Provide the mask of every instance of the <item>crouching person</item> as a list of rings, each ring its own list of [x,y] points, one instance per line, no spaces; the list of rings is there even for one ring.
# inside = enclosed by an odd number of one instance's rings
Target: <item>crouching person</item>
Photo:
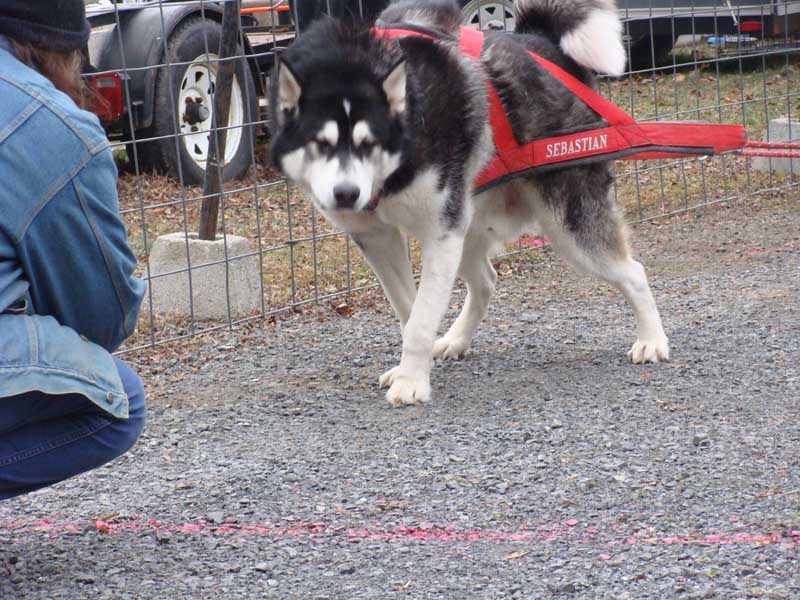
[[[0,500],[27,493],[97,467],[125,453],[139,437],[146,417],[143,384],[131,368],[111,354],[133,331],[146,284],[132,275],[137,261],[128,246],[126,233],[119,211],[116,184],[117,172],[105,134],[96,117],[80,108],[84,93],[80,75],[81,53],[90,35],[83,0],[62,0],[55,5],[49,0],[4,0],[0,5]]]

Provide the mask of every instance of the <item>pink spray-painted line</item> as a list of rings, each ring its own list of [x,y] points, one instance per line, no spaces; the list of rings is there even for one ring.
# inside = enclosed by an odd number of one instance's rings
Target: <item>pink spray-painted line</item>
[[[519,246],[523,248],[537,248],[546,247],[551,245],[551,241],[547,238],[540,238],[528,236],[522,236],[518,241]]]
[[[196,522],[177,524],[134,516],[119,521],[95,520],[78,524],[46,519],[0,523],[0,536],[7,535],[13,536],[43,534],[53,537],[94,529],[100,535],[123,535],[127,532],[155,531],[222,536],[302,537],[320,540],[341,537],[353,540],[396,541],[412,539],[427,542],[472,542],[477,541],[535,543],[559,542],[615,546],[650,545],[721,545],[742,544],[753,545],[784,544],[800,547],[800,530],[785,532],[694,533],[679,535],[657,534],[649,530],[628,534],[617,530],[605,531],[600,527],[584,524],[574,519],[518,531],[476,530],[463,530],[448,526],[426,525],[415,527],[397,527],[393,528],[334,526],[318,521],[297,521],[286,527],[269,524],[243,524],[235,523],[213,524],[201,519]]]
[[[744,251],[749,254],[761,254],[784,253],[793,253],[800,252],[800,243],[790,242],[781,247],[765,247],[759,246],[747,248]]]

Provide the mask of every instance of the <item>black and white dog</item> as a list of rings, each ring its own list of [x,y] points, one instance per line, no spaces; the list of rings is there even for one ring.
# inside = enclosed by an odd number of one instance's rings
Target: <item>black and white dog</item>
[[[378,277],[402,325],[402,356],[399,364],[379,377],[391,405],[413,404],[430,398],[431,359],[463,356],[487,310],[497,277],[489,258],[498,245],[534,229],[550,237],[555,248],[574,265],[605,280],[622,292],[636,314],[637,338],[628,355],[635,364],[668,360],[669,346],[643,267],[631,258],[623,220],[610,192],[614,165],[604,162],[525,175],[476,194],[472,184],[494,151],[489,125],[486,80],[490,78],[502,101],[514,133],[520,142],[582,130],[599,118],[526,54],[526,48],[552,61],[586,83],[593,84],[593,71],[615,75],[622,74],[626,60],[614,0],[516,0],[516,32],[488,34],[479,61],[462,55],[458,45],[459,11],[447,0],[405,0],[387,7],[378,24],[402,23],[437,31],[436,38],[411,37],[385,40],[366,26],[327,18],[315,24],[284,52],[271,82],[272,162],[307,193],[326,218],[350,233]],[[435,339],[457,275],[465,281],[468,291],[463,311],[444,336]],[[423,270],[417,290],[407,253],[406,233],[421,241]]]

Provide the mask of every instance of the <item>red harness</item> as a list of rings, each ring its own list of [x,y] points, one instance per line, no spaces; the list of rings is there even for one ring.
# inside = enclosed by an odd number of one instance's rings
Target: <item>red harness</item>
[[[742,149],[746,144],[746,130],[742,125],[712,124],[689,122],[658,122],[638,123],[632,117],[555,64],[528,50],[529,55],[595,112],[608,123],[607,127],[589,129],[576,133],[540,139],[521,145],[517,142],[497,92],[491,82],[487,82],[489,102],[489,115],[496,154],[475,181],[475,186],[479,191],[533,169],[560,168],[580,164],[617,159],[634,160],[717,154]],[[461,27],[459,42],[463,53],[475,59],[479,58],[484,42],[484,34],[476,29]],[[374,31],[389,38],[415,36],[436,39],[436,35],[402,27],[391,27]]]

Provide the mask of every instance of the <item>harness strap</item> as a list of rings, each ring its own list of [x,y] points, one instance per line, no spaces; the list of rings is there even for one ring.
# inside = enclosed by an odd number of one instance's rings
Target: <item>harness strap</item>
[[[709,124],[689,122],[636,122],[631,116],[559,66],[531,51],[527,51],[532,58],[590,108],[608,123],[609,127],[589,129],[571,134],[544,138],[520,145],[515,136],[499,96],[491,81],[487,80],[487,92],[489,103],[489,115],[496,155],[478,176],[474,186],[479,191],[528,171],[558,168],[614,159],[642,160],[718,153],[742,149],[746,142],[746,131],[742,125]],[[459,34],[459,46],[464,54],[478,61],[486,38],[481,31],[463,26]],[[372,30],[389,38],[413,36],[436,40],[442,35],[437,32],[425,32],[419,28],[391,27]]]
[[[506,154],[511,153],[519,146],[499,96],[492,82],[487,79],[487,88],[489,103],[489,118],[495,146],[499,159],[505,162]],[[484,34],[475,28],[460,28],[459,44],[463,53],[478,61],[484,44]]]
[[[499,96],[491,82],[487,80],[487,90],[489,101],[489,119],[497,154],[496,158],[502,162],[507,154],[511,153],[519,147]],[[476,60],[480,57],[484,42],[484,36],[482,32],[471,28],[460,28],[459,45],[464,54]],[[389,38],[418,37],[434,40],[439,39],[441,34],[433,31],[429,32],[417,27],[390,27],[372,29],[376,34],[385,36]]]
[[[636,121],[624,111],[609,101],[590,87],[554,63],[529,50],[526,52],[546,70],[557,79],[585,104],[608,122],[611,126],[636,125]]]

